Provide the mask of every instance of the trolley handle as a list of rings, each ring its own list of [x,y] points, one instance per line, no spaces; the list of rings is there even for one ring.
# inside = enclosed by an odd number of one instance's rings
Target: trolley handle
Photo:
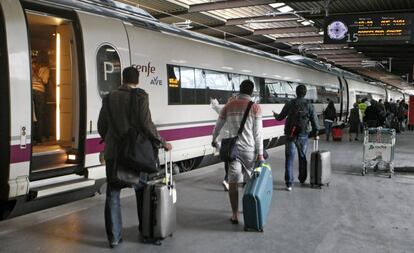
[[[319,149],[319,139],[314,139],[313,144],[314,151],[318,151]]]
[[[172,158],[172,152],[171,150],[167,151],[164,150],[164,154],[165,170],[165,184],[168,186],[172,186],[173,184],[173,174],[172,167],[173,169]],[[168,157],[169,156],[169,159],[168,161]],[[168,152],[168,156],[167,156],[167,154]]]

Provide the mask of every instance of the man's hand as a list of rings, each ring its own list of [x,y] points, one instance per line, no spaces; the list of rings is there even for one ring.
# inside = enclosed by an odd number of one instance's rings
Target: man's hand
[[[319,140],[319,135],[315,135],[314,138],[314,140]]]
[[[212,141],[211,143],[212,147],[217,148],[218,144],[216,141]]]
[[[165,143],[164,147],[163,145],[164,150],[168,151],[172,150],[172,145],[169,143]]]
[[[276,118],[278,115],[276,112],[272,111],[273,112],[273,116]]]
[[[257,157],[257,161],[262,162],[266,161],[265,160],[263,155],[258,155]]]

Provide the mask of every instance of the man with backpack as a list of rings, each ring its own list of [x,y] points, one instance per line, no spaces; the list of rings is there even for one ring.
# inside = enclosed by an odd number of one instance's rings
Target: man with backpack
[[[123,83],[118,89],[113,91],[103,99],[103,105],[99,115],[98,124],[98,131],[105,143],[105,148],[104,155],[106,163],[107,186],[105,208],[105,225],[110,247],[113,248],[122,242],[121,232],[122,230],[122,223],[120,201],[120,192],[123,186],[118,185],[113,175],[116,169],[116,158],[119,152],[120,147],[119,142],[119,136],[123,136],[128,133],[130,129],[140,129],[141,133],[157,146],[161,146],[166,150],[172,150],[171,144],[166,142],[159,134],[152,120],[149,105],[149,98],[147,93],[138,87],[139,79],[139,73],[137,69],[133,67],[127,67],[122,71]],[[138,229],[141,233],[142,223],[143,187],[147,177],[146,173],[141,173],[141,179],[137,183],[133,185],[136,194],[139,224]]]
[[[307,160],[306,155],[308,139],[310,132],[308,128],[310,121],[312,126],[312,134],[318,139],[319,126],[318,119],[313,106],[308,100],[304,98],[307,92],[306,85],[298,85],[296,88],[296,92],[297,98],[288,101],[283,108],[280,114],[273,112],[275,119],[280,121],[287,118],[285,125],[284,132],[287,138],[285,146],[285,182],[287,191],[291,191],[294,179],[293,174],[293,161],[295,154],[295,147],[298,151],[299,163],[299,174],[298,178],[301,184],[305,183],[307,176]]]

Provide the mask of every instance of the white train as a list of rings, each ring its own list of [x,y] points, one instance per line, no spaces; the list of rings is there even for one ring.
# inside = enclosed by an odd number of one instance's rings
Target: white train
[[[405,94],[396,90],[386,90],[384,86],[368,83],[361,78],[344,71],[308,64],[306,59],[298,60],[287,59],[225,41],[202,35],[161,23],[142,10],[109,1],[35,0],[0,0],[0,94],[3,94],[0,103],[0,216],[5,217],[16,207],[41,200],[68,201],[61,194],[71,192],[93,192],[105,182],[105,171],[101,153],[104,147],[97,132],[97,122],[102,96],[120,84],[122,68],[135,64],[141,73],[140,80],[141,87],[149,93],[152,117],[162,136],[174,145],[174,162],[184,170],[194,169],[204,156],[213,155],[215,151],[210,145],[212,131],[217,115],[209,106],[210,98],[217,98],[221,103],[238,90],[239,83],[246,78],[252,79],[256,85],[255,99],[262,105],[265,146],[270,147],[282,143],[283,123],[272,119],[272,110],[280,111],[285,101],[295,96],[295,88],[300,82],[309,86],[308,98],[312,99],[320,115],[327,98],[334,100],[340,117],[345,121],[351,104],[361,97],[402,99]],[[44,115],[35,115],[32,91],[32,60],[43,51],[48,53],[50,77],[46,87],[46,102]],[[43,142],[33,143],[34,126],[40,120],[44,120]]]

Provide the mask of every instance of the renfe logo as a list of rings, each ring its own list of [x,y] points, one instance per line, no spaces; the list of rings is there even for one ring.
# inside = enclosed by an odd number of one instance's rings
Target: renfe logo
[[[154,74],[156,70],[157,69],[153,66],[151,66],[151,62],[147,62],[149,63],[146,65],[134,65],[137,70],[141,73],[146,73],[147,75],[146,74],[147,78],[150,74]]]

